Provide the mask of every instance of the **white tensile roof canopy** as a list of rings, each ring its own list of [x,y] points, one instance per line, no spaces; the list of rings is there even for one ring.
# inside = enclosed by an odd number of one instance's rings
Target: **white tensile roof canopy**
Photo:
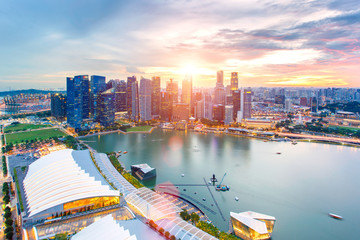
[[[90,154],[88,150],[82,151],[76,151],[69,149],[54,152],[41,158],[29,165],[29,169],[23,182],[25,195],[28,208],[29,217],[55,206],[69,202],[94,197],[119,197],[119,191],[113,190],[99,173],[91,159]]]

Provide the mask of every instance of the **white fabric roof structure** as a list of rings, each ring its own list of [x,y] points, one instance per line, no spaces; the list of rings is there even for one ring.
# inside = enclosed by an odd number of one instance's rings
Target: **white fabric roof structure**
[[[172,218],[164,218],[157,221],[156,222],[159,228],[163,228],[163,229],[176,237],[176,239],[187,240],[214,240],[218,239],[205,232],[193,225],[183,220],[179,217],[174,217]]]
[[[248,212],[243,212],[240,214],[256,219],[260,219],[274,221],[276,220],[276,218],[272,216],[266,215],[264,214],[251,211],[246,211]]]
[[[75,240],[96,240],[100,239],[113,240],[137,240],[136,235],[130,235],[130,232],[122,226],[120,226],[118,222],[114,220],[111,214],[93,223],[76,234],[70,239]]]
[[[261,234],[265,234],[269,232],[268,231],[265,222],[258,220],[257,220],[251,216],[252,214],[251,213],[255,213],[252,215],[257,215],[258,213],[252,212],[249,213],[249,212],[238,213],[230,212],[230,216],[234,218],[238,221],[252,229]],[[260,215],[262,215],[262,214],[258,214]],[[268,215],[263,215],[266,216]]]
[[[120,192],[111,188],[102,177],[97,170],[91,159],[90,154],[88,150],[82,151],[75,151],[70,149],[66,149],[51,153],[41,158],[29,165],[29,169],[23,182],[26,201],[28,209],[29,217],[55,206],[69,202],[87,198],[107,196],[108,197],[118,197]]]
[[[133,167],[141,169],[142,172],[145,173],[149,172],[155,169],[149,166],[149,165],[145,163],[146,164],[142,164],[132,165],[130,166]]]
[[[142,187],[125,196],[126,201],[135,208],[143,214],[146,218],[156,221],[167,216],[175,216],[181,209],[159,194],[145,187]]]

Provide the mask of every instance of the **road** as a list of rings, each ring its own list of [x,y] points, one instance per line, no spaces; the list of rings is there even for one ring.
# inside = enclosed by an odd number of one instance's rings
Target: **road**
[[[305,134],[287,133],[277,132],[278,135],[284,137],[296,138],[323,141],[333,142],[340,143],[359,144],[360,144],[360,139],[351,138],[339,137],[320,136],[315,135]]]

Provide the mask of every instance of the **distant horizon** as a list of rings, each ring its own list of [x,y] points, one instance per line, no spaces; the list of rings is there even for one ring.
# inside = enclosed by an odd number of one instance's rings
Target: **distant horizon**
[[[334,0],[312,1],[278,0],[253,2],[252,0],[225,0],[221,1],[209,0],[198,1],[184,0],[173,1],[157,0],[150,1],[142,0],[125,1],[107,0],[93,0],[84,2],[62,1],[53,2],[43,1],[31,2],[20,0],[2,2],[0,30],[3,34],[0,40],[0,81],[1,89],[17,86],[28,88],[36,86],[40,88],[64,88],[65,77],[87,73],[105,76],[109,79],[123,79],[133,75],[146,77],[160,76],[163,82],[172,79],[180,82],[186,73],[193,75],[193,87],[215,87],[216,71],[223,70],[225,82],[229,81],[231,72],[239,72],[239,85],[245,87],[345,87],[356,88],[360,87],[360,0]]]

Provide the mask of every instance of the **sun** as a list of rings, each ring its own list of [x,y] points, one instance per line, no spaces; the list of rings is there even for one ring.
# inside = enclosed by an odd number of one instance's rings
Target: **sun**
[[[193,64],[187,64],[183,65],[180,69],[179,73],[185,75],[192,75],[196,74],[197,70],[197,67]]]

